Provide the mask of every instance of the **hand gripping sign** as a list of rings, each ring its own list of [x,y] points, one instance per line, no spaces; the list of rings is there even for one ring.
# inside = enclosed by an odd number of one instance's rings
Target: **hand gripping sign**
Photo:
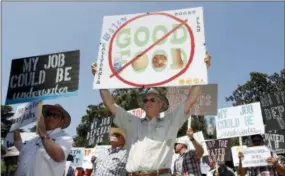
[[[119,16],[112,16],[104,17],[103,21],[102,34],[97,61],[97,73],[94,77],[93,89],[112,88],[156,87],[207,84],[207,69],[204,61],[205,53],[205,45],[203,21],[203,12],[202,8],[193,8],[173,11],[138,14]]]

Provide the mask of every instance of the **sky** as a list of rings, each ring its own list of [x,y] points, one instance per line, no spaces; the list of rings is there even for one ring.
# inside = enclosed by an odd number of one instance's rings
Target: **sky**
[[[44,103],[52,104],[59,103],[71,114],[72,120],[71,124],[66,130],[72,135],[76,135],[76,128],[81,121],[81,117],[86,114],[87,106],[91,104],[98,104],[101,100],[98,90],[92,90],[93,78],[90,68],[90,64],[96,61],[97,57],[100,40],[103,16],[107,16],[161,11],[174,10],[195,7],[203,7],[204,11],[204,15],[206,47],[212,56],[212,65],[208,72],[209,82],[218,84],[218,109],[232,106],[225,101],[225,97],[230,95],[237,88],[238,84],[243,84],[249,79],[249,72],[261,72],[269,74],[280,71],[284,66],[284,2],[37,2],[2,2],[2,66],[1,70],[2,82],[2,104],[5,103],[11,63],[12,59],[63,51],[80,49],[80,72],[79,91],[77,96],[60,98],[44,101]]]

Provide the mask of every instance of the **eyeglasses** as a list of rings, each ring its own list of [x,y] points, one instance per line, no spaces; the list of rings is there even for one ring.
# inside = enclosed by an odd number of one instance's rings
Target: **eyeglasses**
[[[143,100],[143,104],[144,102],[145,104],[150,101],[151,102],[153,103],[159,101],[157,99],[153,98],[147,99],[147,98]]]
[[[112,134],[111,135],[111,136],[120,137],[122,135],[118,133],[114,133]]]
[[[62,115],[58,113],[47,112],[46,115],[46,117],[61,118],[62,116]]]

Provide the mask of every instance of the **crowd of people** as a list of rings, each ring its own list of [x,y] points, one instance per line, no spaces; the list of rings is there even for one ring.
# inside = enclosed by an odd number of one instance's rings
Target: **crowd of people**
[[[37,130],[38,137],[35,138],[26,143],[23,143],[19,131],[14,132],[15,147],[13,149],[14,155],[9,151],[4,155],[4,159],[13,156],[13,163],[17,163],[17,168],[15,173],[9,175],[22,176],[88,176],[168,176],[172,175],[179,176],[198,176],[205,175],[201,170],[201,162],[204,152],[202,145],[194,138],[192,129],[190,128],[185,132],[195,149],[189,149],[186,141],[180,138],[177,139],[177,134],[182,125],[187,121],[190,115],[191,108],[197,100],[200,94],[200,86],[192,86],[185,102],[178,104],[176,108],[172,113],[168,113],[163,118],[159,115],[168,109],[169,105],[168,99],[156,89],[151,88],[139,99],[141,107],[146,113],[146,118],[139,118],[131,114],[116,104],[113,97],[108,90],[104,89],[100,90],[100,94],[104,104],[109,110],[113,114],[114,122],[119,128],[111,128],[109,135],[110,148],[105,151],[100,157],[92,156],[91,161],[93,165],[93,169],[73,168],[71,167],[67,169],[65,163],[74,143],[72,137],[63,130],[68,127],[71,121],[70,115],[64,108],[59,105],[43,105],[42,114],[38,121]],[[267,161],[273,165],[264,167],[248,168],[242,166],[243,153],[239,153],[240,165],[236,168],[232,168],[226,163],[209,162],[209,170],[207,175],[212,175],[229,176],[233,175],[250,176],[280,176],[285,173],[284,162],[273,153]],[[264,145],[262,135],[253,135],[250,142],[251,146],[257,146]],[[171,167],[173,151],[180,156],[174,162],[173,170]],[[211,61],[211,57],[208,53],[205,58],[205,63],[209,68]],[[97,69],[96,64],[92,64],[92,73],[96,75]]]

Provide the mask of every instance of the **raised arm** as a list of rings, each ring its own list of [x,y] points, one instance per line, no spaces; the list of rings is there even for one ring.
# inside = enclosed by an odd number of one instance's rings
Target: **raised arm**
[[[115,102],[113,96],[110,94],[109,90],[105,89],[100,89],[100,94],[104,104],[110,111],[114,116],[116,115],[116,111]],[[93,75],[95,75],[97,71],[97,67],[96,63],[93,63],[91,66],[91,70]]]
[[[192,86],[192,87],[189,93],[185,103],[185,110],[184,110],[187,115],[194,104],[195,104],[200,94],[200,86]],[[209,68],[211,64],[211,55],[207,52],[205,57],[204,59],[205,65],[206,63],[207,68]]]
[[[22,142],[21,135],[19,130],[15,130],[14,133],[14,143],[16,148],[20,151],[22,147],[23,143]]]

